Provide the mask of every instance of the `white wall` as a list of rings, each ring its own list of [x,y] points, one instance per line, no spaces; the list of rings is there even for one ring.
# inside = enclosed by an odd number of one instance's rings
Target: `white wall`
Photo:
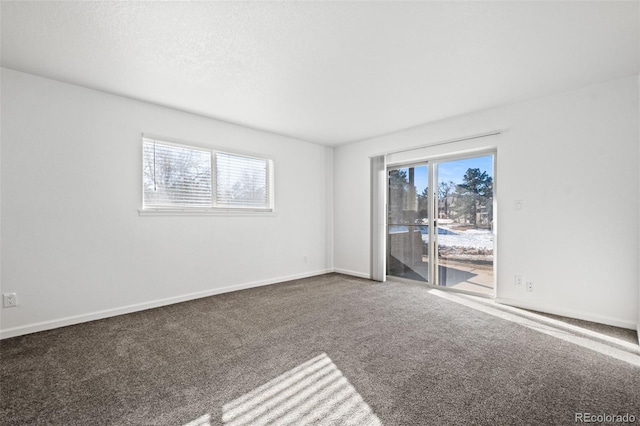
[[[219,292],[325,272],[335,266],[338,271],[369,277],[369,156],[496,129],[506,131],[500,136],[422,150],[414,155],[429,156],[448,151],[497,147],[499,237],[498,298],[509,303],[630,328],[640,326],[638,261],[640,257],[640,209],[638,76],[621,79],[569,93],[453,118],[362,142],[341,146],[336,150],[13,71],[2,69],[1,192],[0,292],[18,292],[19,307],[0,310],[0,337],[8,337]],[[206,146],[230,148],[271,156],[276,162],[276,217],[184,216],[140,217],[137,211],[141,203],[141,131],[187,140]],[[517,272],[536,282],[533,295],[513,287],[512,278]],[[524,199],[524,210],[518,213],[512,208],[514,199]],[[302,263],[302,255],[309,256],[309,264]]]
[[[2,69],[1,250],[1,292],[17,292],[20,306],[1,310],[2,338],[238,288],[331,271],[330,241],[331,149],[141,102],[9,70]],[[272,157],[275,163],[277,215],[257,217],[209,216],[139,216],[137,209],[141,207],[141,131],[181,139],[205,146],[228,148]]]
[[[498,288],[498,300],[525,307],[635,329],[638,320],[639,198],[639,182],[638,77],[633,76],[567,93],[466,115],[339,147],[334,152],[334,267],[338,270],[369,277],[370,213],[369,156],[499,129],[505,131],[502,135],[420,150],[414,157],[425,157],[470,149],[497,148]],[[530,294],[512,284],[516,273],[535,283],[535,292]],[[514,208],[514,200],[524,200],[524,209],[517,212]]]

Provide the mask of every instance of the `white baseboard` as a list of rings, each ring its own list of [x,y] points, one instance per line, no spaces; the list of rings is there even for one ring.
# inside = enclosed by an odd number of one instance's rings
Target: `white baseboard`
[[[36,323],[0,330],[0,340],[23,335],[82,323],[111,317],[145,310],[173,304],[215,295],[225,293],[299,279],[311,277],[333,272],[333,269],[325,269],[316,271],[245,283],[228,286],[167,298],[152,301],[129,305],[122,307],[104,310]]]
[[[106,318],[140,311],[206,297],[245,289],[316,276],[334,272],[366,279],[371,279],[370,274],[339,268],[332,268],[322,270],[239,284],[167,298],[83,314],[6,329],[0,331],[0,340],[23,335]],[[540,306],[516,300],[501,298],[496,298],[495,302],[516,307],[589,321],[638,331],[638,325],[634,322],[584,313]]]
[[[540,312],[588,321],[633,330],[637,330],[637,325],[635,322],[587,313],[561,309],[555,307],[541,306],[516,300],[504,298],[496,298],[495,301],[497,303]]]
[[[365,273],[349,270],[337,268],[333,268],[333,272],[339,273],[341,274],[353,276],[361,278],[370,279],[371,279],[371,277],[369,273]]]

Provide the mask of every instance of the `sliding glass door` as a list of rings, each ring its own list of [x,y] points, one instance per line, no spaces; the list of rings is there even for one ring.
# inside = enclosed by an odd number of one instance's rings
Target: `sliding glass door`
[[[494,187],[494,152],[479,155],[449,158],[415,164],[397,166],[388,168],[389,187],[388,208],[388,250],[387,275],[425,282],[434,285],[480,294],[494,294]]]

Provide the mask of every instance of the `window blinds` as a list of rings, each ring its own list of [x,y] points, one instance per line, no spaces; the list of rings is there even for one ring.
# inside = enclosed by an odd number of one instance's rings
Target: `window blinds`
[[[211,152],[194,148],[169,145],[152,140],[145,140],[143,144],[144,172],[143,184],[144,188],[143,207],[210,207],[212,198],[211,159]]]
[[[143,137],[143,209],[201,209],[210,210],[223,209],[266,210],[271,211],[273,207],[273,165],[271,160],[267,159],[190,147]]]
[[[220,207],[243,208],[269,208],[270,189],[268,184],[270,171],[269,160],[243,156],[227,153],[216,152],[215,156],[216,174],[216,205]]]

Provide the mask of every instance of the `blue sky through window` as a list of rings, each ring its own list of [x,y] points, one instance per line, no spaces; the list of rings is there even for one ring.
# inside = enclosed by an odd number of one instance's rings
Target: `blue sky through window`
[[[457,184],[462,183],[465,172],[470,168],[476,168],[486,172],[489,176],[493,177],[493,166],[492,155],[477,157],[459,160],[448,161],[439,163],[438,171],[438,175],[439,182],[447,182],[452,181]],[[420,166],[415,168],[415,183],[418,195],[428,186],[428,166]],[[408,174],[408,169],[404,169]]]
[[[485,172],[491,177],[493,177],[493,173],[492,156],[488,156],[476,157],[467,159],[450,161],[440,163],[438,167],[438,178],[439,182],[447,182],[452,181],[456,184],[459,184],[463,182],[463,176],[469,168],[477,168]]]

